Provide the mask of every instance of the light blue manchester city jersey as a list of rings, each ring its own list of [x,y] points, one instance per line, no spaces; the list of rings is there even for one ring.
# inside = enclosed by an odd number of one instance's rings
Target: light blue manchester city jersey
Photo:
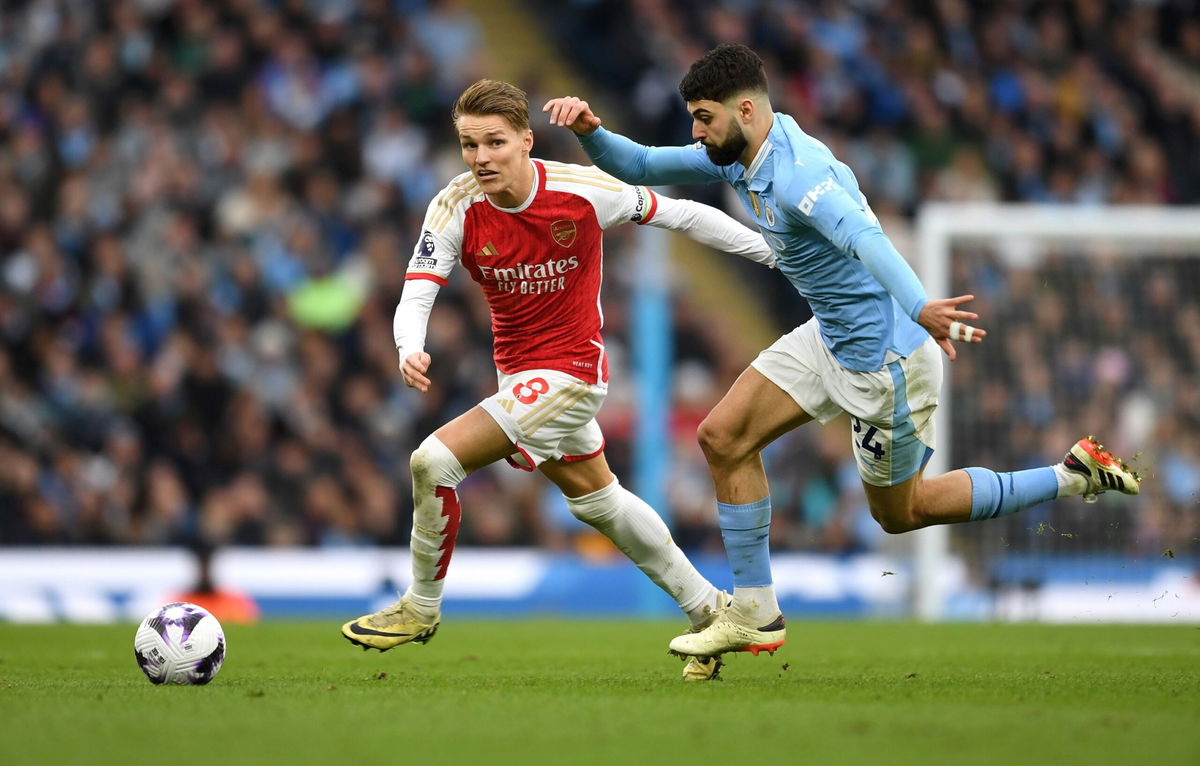
[[[804,132],[789,116],[777,112],[767,138],[749,169],[736,162],[726,167],[713,164],[700,144],[684,147],[646,147],[600,128],[579,140],[597,166],[628,183],[649,185],[725,181],[730,183],[776,255],[779,269],[808,301],[819,324],[823,340],[840,363],[851,370],[870,371],[882,367],[888,350],[906,357],[929,336],[914,320],[928,298],[914,273],[887,238],[861,192],[853,172],[822,143]]]

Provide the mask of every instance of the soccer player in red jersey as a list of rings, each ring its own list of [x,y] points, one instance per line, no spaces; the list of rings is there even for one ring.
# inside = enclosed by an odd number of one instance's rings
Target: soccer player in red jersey
[[[594,418],[607,393],[608,367],[601,331],[602,231],[620,223],[633,222],[681,231],[703,243],[772,266],[775,260],[762,237],[718,210],[694,202],[666,198],[645,187],[625,184],[594,168],[533,159],[526,93],[507,83],[483,79],[462,92],[452,115],[468,171],[455,178],[430,202],[395,318],[395,338],[405,383],[426,393],[431,356],[423,349],[433,299],[459,261],[481,287],[491,309],[498,391],[424,440],[411,457],[415,508],[411,540],[413,583],[396,604],[344,624],[342,632],[354,644],[383,651],[404,643],[428,641],[438,628],[444,581],[462,514],[455,489],[471,472],[502,459],[523,470],[539,470],[560,488],[572,513],[610,538],[647,576],[675,599],[697,630],[707,625],[728,598],[698,573],[673,541],[659,514],[620,484],[604,459],[604,437]],[[715,675],[720,659],[690,659],[683,677],[702,680]]]

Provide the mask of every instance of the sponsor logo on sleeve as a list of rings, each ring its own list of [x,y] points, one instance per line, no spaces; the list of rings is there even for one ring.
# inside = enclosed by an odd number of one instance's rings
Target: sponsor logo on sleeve
[[[428,230],[424,230],[421,235],[417,250],[411,268],[422,270],[432,270],[436,265],[436,258],[434,257],[435,245],[435,241],[432,233]]]
[[[636,223],[641,221],[647,207],[646,190],[644,187],[634,187],[636,202],[633,215],[630,220]]]
[[[829,191],[835,188],[837,185],[832,176],[819,183],[806,193],[804,197],[798,205],[799,210],[806,215],[810,214],[821,197]]]

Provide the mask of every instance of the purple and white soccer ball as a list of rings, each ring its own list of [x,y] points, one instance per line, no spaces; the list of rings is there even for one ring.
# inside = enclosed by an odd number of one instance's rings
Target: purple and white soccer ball
[[[150,681],[155,684],[201,685],[209,683],[219,672],[225,657],[226,645],[222,627],[211,613],[199,606],[184,601],[165,605],[149,613],[140,624],[135,635],[134,650],[138,665]]]

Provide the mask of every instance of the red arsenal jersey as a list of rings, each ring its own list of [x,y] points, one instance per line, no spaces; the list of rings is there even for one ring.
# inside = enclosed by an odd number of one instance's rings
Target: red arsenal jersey
[[[604,320],[599,300],[602,277],[602,230],[624,222],[647,223],[656,213],[657,199],[648,188],[625,184],[595,168],[548,161],[532,160],[537,180],[529,198],[517,208],[500,208],[487,199],[470,172],[458,176],[430,202],[420,239],[408,268],[406,279],[429,279],[444,285],[454,263],[459,260],[482,288],[491,310],[495,365],[502,373],[511,374],[530,369],[554,369],[588,382],[608,381],[607,360],[600,331]]]

